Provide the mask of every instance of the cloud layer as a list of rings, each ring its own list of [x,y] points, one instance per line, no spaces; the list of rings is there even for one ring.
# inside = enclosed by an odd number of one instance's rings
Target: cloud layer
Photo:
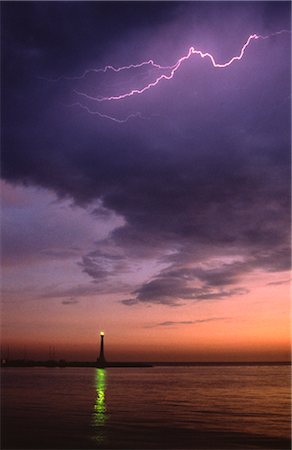
[[[81,74],[87,67],[100,67],[106,64],[127,64],[155,57],[163,64],[172,64],[189,45],[200,45],[206,51],[213,51],[223,60],[236,53],[250,33],[268,34],[289,26],[289,5],[281,2],[277,5],[257,4],[182,4],[120,5],[121,14],[118,21],[114,17],[111,4],[6,4],[4,10],[6,45],[4,53],[4,77],[6,88],[3,99],[4,136],[3,177],[9,182],[44,187],[72,200],[83,208],[98,200],[102,206],[97,213],[107,216],[113,213],[122,220],[106,239],[97,239],[91,250],[79,256],[79,269],[100,285],[110,282],[114,290],[114,278],[134,272],[134,264],[155,261],[163,267],[130,290],[123,301],[125,305],[148,303],[175,306],[190,301],[216,300],[246,294],[245,277],[253,271],[280,272],[289,270],[290,261],[290,35],[283,35],[253,43],[243,60],[224,70],[215,70],[205,61],[195,59],[187,63],[173,81],[162,83],[157,89],[123,102],[101,106],[103,114],[114,112],[118,117],[138,110],[147,120],[135,118],[124,124],[116,124],[78,109],[63,106],[77,101],[73,90],[82,87],[103,95],[115,89],[126,89],[152,74],[145,72],[130,76],[112,74],[107,78],[94,74],[84,80],[45,81],[45,77]],[[73,39],[62,18],[70,15],[70,29],[76,27]],[[60,257],[60,249],[47,248],[47,255]],[[98,108],[90,102],[87,107]]]

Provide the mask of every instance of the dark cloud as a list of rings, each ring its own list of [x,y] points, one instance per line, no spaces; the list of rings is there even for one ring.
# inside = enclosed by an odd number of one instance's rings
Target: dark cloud
[[[215,318],[200,319],[196,320],[178,321],[167,321],[155,324],[150,327],[164,327],[182,325],[188,325],[204,323],[212,321],[215,321],[226,320],[226,318],[218,317],[220,318],[215,317]]]
[[[246,292],[243,279],[251,271],[283,272],[290,267],[290,35],[285,34],[254,42],[248,49],[243,60],[226,69],[214,70],[208,61],[194,58],[183,67],[172,81],[161,83],[158,88],[125,101],[98,105],[89,101],[87,107],[122,118],[137,110],[148,120],[132,119],[122,125],[90,115],[83,109],[63,106],[77,101],[74,89],[98,95],[122,92],[150,77],[149,71],[134,73],[92,75],[84,80],[49,82],[38,77],[56,78],[65,75],[78,75],[88,68],[131,63],[153,58],[163,64],[172,64],[192,45],[214,52],[221,62],[237,53],[250,33],[268,34],[290,26],[290,5],[285,2],[235,2],[226,4],[209,2],[165,2],[114,4],[94,3],[5,3],[3,17],[6,46],[4,50],[3,141],[2,177],[13,183],[42,186],[54,190],[60,197],[69,197],[82,206],[99,199],[100,206],[93,214],[106,216],[112,212],[123,218],[123,224],[113,231],[107,243],[109,250],[105,256],[101,251],[106,245],[104,241],[83,257],[79,267],[94,280],[102,282],[128,269],[130,258],[159,259],[170,267],[135,289],[124,303],[128,305],[146,302],[176,305],[189,300],[199,301],[237,296]],[[215,257],[218,261],[211,266],[206,263]],[[224,262],[227,255],[233,262],[228,265]]]
[[[173,306],[183,305],[186,300],[200,301],[209,300],[217,300],[245,294],[249,292],[247,288],[238,285],[243,282],[245,275],[254,270],[260,269],[270,272],[279,272],[289,270],[290,264],[290,255],[289,248],[276,250],[264,251],[252,255],[251,251],[242,261],[234,261],[230,263],[222,263],[220,259],[216,261],[216,265],[210,268],[201,266],[188,267],[186,261],[182,265],[185,255],[184,251],[176,255],[176,260],[171,267],[160,272],[159,276],[152,280],[142,285],[132,293],[135,296],[130,299],[122,301],[125,305],[131,306],[136,303],[158,303]],[[198,259],[195,252],[188,258],[193,262],[205,259],[201,254]],[[215,254],[211,252],[208,248],[208,256]]]
[[[99,249],[93,252],[92,252],[87,255],[82,257],[82,261],[78,263],[82,268],[83,272],[87,274],[96,281],[104,280],[111,276],[125,272],[127,272],[128,268],[124,255],[120,254],[114,249],[107,249],[103,250]],[[99,244],[102,246],[102,243]]]
[[[275,282],[271,282],[267,283],[267,285],[274,286],[288,284],[291,282],[291,279],[287,279],[289,280],[283,280]]]
[[[83,272],[87,273],[89,276],[97,280],[106,278],[108,276],[109,272],[102,264],[103,263],[96,262],[91,258],[86,256],[82,258],[82,262],[78,264],[83,268]]]
[[[75,296],[82,297],[93,296],[101,291],[94,285],[82,284],[78,284],[77,286],[66,288],[55,287],[51,288],[47,287],[41,297],[46,299],[55,298],[62,298],[67,299],[63,301],[70,301],[71,298],[75,298]]]
[[[62,301],[62,304],[65,305],[74,305],[79,303],[80,302],[76,299],[72,298],[71,299],[65,300]]]
[[[231,288],[222,287],[218,288],[210,287],[206,284],[199,287],[191,286],[187,278],[173,277],[170,273],[143,284],[140,288],[133,292],[134,297],[130,299],[122,300],[122,303],[129,306],[139,303],[156,303],[172,306],[181,306],[187,301],[194,301],[217,300],[245,294],[249,291],[243,287]]]

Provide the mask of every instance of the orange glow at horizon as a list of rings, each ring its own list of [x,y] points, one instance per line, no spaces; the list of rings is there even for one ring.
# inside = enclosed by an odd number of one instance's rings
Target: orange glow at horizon
[[[3,308],[5,323],[2,333],[2,355],[9,345],[11,355],[21,358],[23,354],[32,358],[48,359],[48,348],[54,346],[58,359],[66,359],[95,360],[99,349],[99,341],[96,336],[96,329],[107,329],[106,352],[108,360],[189,361],[277,361],[290,360],[290,354],[289,285],[267,285],[272,280],[265,273],[255,279],[249,279],[250,293],[243,296],[218,301],[196,302],[189,302],[180,307],[169,307],[162,305],[138,305],[134,307],[128,307],[109,297],[107,302],[102,305],[90,298],[81,303],[66,308],[56,301],[47,302],[43,305],[41,313],[38,309],[20,305],[17,311]],[[63,314],[55,313],[63,307]]]

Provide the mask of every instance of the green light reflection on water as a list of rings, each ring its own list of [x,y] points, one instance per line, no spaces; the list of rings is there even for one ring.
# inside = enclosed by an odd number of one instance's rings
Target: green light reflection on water
[[[94,405],[93,420],[93,425],[96,429],[97,433],[95,436],[96,441],[103,442],[105,438],[103,427],[107,419],[106,408],[105,394],[106,390],[106,370],[101,368],[96,369],[95,379],[96,395],[97,393],[96,400]]]

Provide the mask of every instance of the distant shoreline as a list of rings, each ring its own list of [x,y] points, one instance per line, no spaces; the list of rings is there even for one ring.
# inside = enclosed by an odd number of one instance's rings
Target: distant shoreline
[[[14,368],[23,367],[59,367],[63,368],[70,367],[80,367],[103,368],[141,368],[163,366],[176,366],[174,367],[182,366],[186,367],[207,366],[276,366],[291,365],[291,361],[269,362],[270,361],[262,362],[191,362],[108,362],[101,365],[96,362],[65,361],[64,360],[54,361],[56,360],[40,361],[18,360],[10,360],[12,361],[1,362],[1,368],[10,367],[16,367]]]

